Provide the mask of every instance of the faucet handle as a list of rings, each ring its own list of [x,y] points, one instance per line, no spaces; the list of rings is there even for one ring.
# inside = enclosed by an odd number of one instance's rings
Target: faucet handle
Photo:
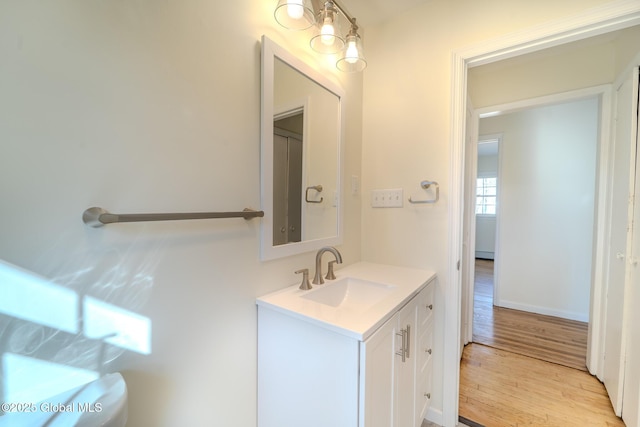
[[[328,271],[325,277],[325,279],[330,280],[335,280],[336,278],[335,274],[334,273],[334,264],[338,261],[334,260],[328,263]]]
[[[306,269],[302,269],[295,271],[295,274],[299,274],[302,273],[303,275],[302,281],[300,285],[299,289],[304,290],[308,290],[313,288],[309,282],[309,270],[305,268]]]

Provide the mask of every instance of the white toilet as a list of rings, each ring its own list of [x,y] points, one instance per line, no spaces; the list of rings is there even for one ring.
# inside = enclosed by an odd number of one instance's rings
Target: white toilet
[[[94,381],[44,400],[34,405],[35,411],[30,413],[10,412],[0,417],[0,427],[9,426],[13,427],[36,426],[67,427],[71,426],[82,427],[124,427],[127,419],[127,386],[120,372],[106,375]]]
[[[92,427],[96,426],[111,427],[124,427],[127,419],[127,388],[124,380],[120,373],[114,373],[106,375],[92,383],[88,384],[89,388],[93,388],[99,393],[99,397],[94,401],[94,405],[90,406],[95,412],[84,412],[78,421],[74,426],[81,427]],[[74,400],[78,402],[86,402],[90,399],[83,398],[84,391],[77,397]],[[100,404],[100,412],[97,411],[97,404]],[[93,393],[92,389],[89,393]]]

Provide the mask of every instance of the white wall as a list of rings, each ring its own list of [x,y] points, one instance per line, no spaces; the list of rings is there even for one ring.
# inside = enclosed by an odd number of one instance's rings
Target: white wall
[[[260,35],[264,34],[307,60],[346,88],[346,175],[360,175],[362,75],[339,75],[310,53],[306,36],[280,29],[273,19],[273,3],[255,0],[217,1],[55,1],[5,0],[0,6],[0,258],[38,273],[78,292],[98,295],[149,318],[152,323],[152,353],[147,356],[126,351],[106,368],[123,372],[129,387],[129,426],[256,426],[256,318],[255,297],[297,282],[294,270],[313,266],[313,253],[263,263],[259,261],[259,220],[240,219],[110,225],[99,230],[85,227],[80,214],[89,206],[101,206],[117,213],[219,211],[259,208]],[[346,264],[360,260],[360,197],[345,193],[345,240],[340,249]],[[50,359],[63,350],[54,346],[31,355]],[[5,336],[0,338],[1,352],[11,350]],[[6,324],[16,322],[0,316],[0,335]]]
[[[584,321],[588,321],[593,240],[594,203],[596,182],[596,158],[599,122],[599,101],[594,98],[562,104],[535,108],[480,120],[480,134],[502,133],[501,155],[500,198],[498,217],[498,230],[495,305]]]
[[[477,164],[477,177],[497,177],[499,167],[498,162],[499,157],[497,153],[493,153],[495,154],[478,155]]]
[[[437,417],[442,407],[443,366],[442,347],[445,314],[452,320],[456,313],[444,313],[444,291],[451,285],[447,273],[448,242],[447,238],[451,136],[451,64],[452,52],[529,27],[570,16],[610,1],[604,0],[523,1],[507,2],[500,0],[464,1],[432,0],[417,6],[390,22],[367,27],[365,44],[368,66],[364,73],[363,182],[362,252],[365,260],[412,266],[432,268],[439,276],[436,297],[434,372],[434,390],[431,417]],[[405,196],[424,196],[419,184],[424,178],[440,182],[441,202],[435,205],[406,205],[401,209],[371,209],[369,201],[370,190],[378,188],[405,188]]]
[[[640,46],[638,46],[638,41],[640,38],[640,25],[626,30],[616,39],[614,47],[615,51],[615,64],[614,75],[617,77],[628,66],[630,62],[634,60],[640,52]]]
[[[481,259],[495,259],[496,227],[497,224],[495,216],[481,215],[476,216],[475,257]]]
[[[515,101],[611,83],[638,52],[638,45],[637,41],[640,37],[640,27],[636,26],[622,30],[614,37],[606,35],[591,41],[581,41],[510,59],[469,69],[468,80],[469,93],[475,108],[494,106]]]
[[[476,225],[475,248],[476,258],[489,259],[494,259],[495,252],[496,224],[496,215],[476,215]],[[497,153],[492,154],[478,155],[477,162],[477,178],[488,177],[498,177],[498,161],[499,157]],[[496,202],[500,203],[499,198]],[[496,141],[494,144],[498,144]]]

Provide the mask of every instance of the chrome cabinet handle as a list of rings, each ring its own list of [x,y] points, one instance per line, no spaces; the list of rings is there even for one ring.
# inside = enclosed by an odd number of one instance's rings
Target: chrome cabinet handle
[[[406,358],[410,358],[410,345],[411,347],[410,338],[410,331],[411,329],[408,323],[406,329],[400,329],[400,333],[396,333],[397,336],[401,336],[402,340],[402,344],[400,350],[394,354],[402,357],[402,362],[406,362]]]
[[[396,333],[397,336],[401,336],[402,340],[401,348],[400,348],[399,352],[396,352],[395,354],[402,357],[402,362],[406,362],[406,341],[407,337],[405,329],[400,329],[400,333]]]
[[[406,358],[410,358],[410,350],[411,344],[410,331],[411,329],[409,324],[407,324],[407,326],[405,330],[406,336],[406,346],[405,350]]]

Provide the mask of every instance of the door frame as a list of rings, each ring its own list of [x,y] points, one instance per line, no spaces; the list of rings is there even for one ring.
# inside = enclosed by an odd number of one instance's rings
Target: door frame
[[[450,286],[445,286],[445,303],[443,365],[443,376],[446,380],[443,385],[442,419],[444,426],[452,427],[456,425],[458,420],[459,364],[461,326],[461,271],[459,262],[462,258],[464,213],[464,178],[467,77],[468,68],[493,62],[630,27],[640,24],[640,3],[636,0],[619,0],[602,6],[590,9],[573,17],[556,21],[512,34],[452,53],[452,76],[450,147],[450,192],[448,206],[449,215],[447,277]]]
[[[478,176],[477,166],[478,160],[478,146],[485,141],[495,141],[498,145],[498,165],[497,176],[498,182],[497,201],[501,200],[499,194],[501,186],[500,179],[501,175],[500,170],[502,166],[501,156],[502,134],[495,134],[479,135],[479,127],[480,111],[485,109],[471,110],[471,116],[467,116],[467,131],[472,131],[473,135],[467,135],[467,139],[465,151],[465,189],[464,220],[465,246],[462,261],[462,286],[461,295],[462,317],[463,321],[461,325],[462,345],[473,342],[473,329],[475,306],[475,273],[477,217],[475,213],[476,199],[476,180]],[[494,262],[497,262],[498,244],[498,230],[497,225],[500,212],[496,212],[495,218],[496,224],[496,233],[494,237],[495,246],[494,251]],[[498,285],[495,272],[497,264],[494,264],[493,285],[493,300],[495,301]]]
[[[613,260],[613,252],[623,249],[619,247],[614,248],[612,231],[608,232],[609,242],[609,265],[623,263],[623,282],[618,284],[621,288],[614,292],[608,288],[608,294],[622,294],[621,324],[615,323],[615,319],[611,319],[608,313],[609,303],[605,300],[605,310],[606,322],[614,320],[613,330],[617,332],[617,325],[620,325],[620,342],[615,342],[614,348],[621,350],[619,354],[611,352],[607,355],[608,360],[603,360],[603,372],[602,379],[608,393],[616,415],[622,417],[624,409],[624,391],[627,386],[626,376],[628,336],[630,332],[629,313],[633,311],[629,295],[633,286],[631,279],[636,261],[636,254],[634,250],[634,237],[637,233],[633,226],[637,202],[633,200],[638,191],[637,184],[637,171],[638,107],[637,103],[638,89],[638,62],[640,58],[640,53],[624,71],[619,74],[613,86],[615,113],[615,123],[612,135],[614,147],[621,142],[626,145],[626,139],[620,139],[618,133],[620,129],[618,125],[620,90],[628,80],[631,85],[631,99],[632,109],[629,126],[636,134],[630,133],[629,162],[628,190],[626,212],[626,228],[623,260]],[[612,346],[606,346],[607,338],[607,331],[611,331],[613,327],[607,327],[604,333],[603,346],[610,349]],[[614,208],[612,193],[609,205],[612,212]],[[613,385],[610,367],[612,362],[614,366]],[[616,162],[612,157],[612,165],[616,168]],[[615,177],[612,174],[611,179],[612,188]]]
[[[467,209],[464,213],[463,236],[463,248],[461,278],[461,295],[471,295],[471,299],[461,299],[461,329],[459,358],[462,358],[463,347],[472,341],[473,335],[474,308],[475,280],[475,264],[469,261],[475,258],[476,232],[475,209]],[[465,160],[465,187],[464,192],[465,206],[475,206],[476,194],[476,185],[475,178],[477,174],[478,132],[478,120],[474,119],[475,110],[469,97],[467,97],[466,130],[466,142],[467,156]]]
[[[600,343],[602,326],[600,320],[603,303],[602,299],[606,257],[605,251],[607,226],[609,216],[608,189],[610,150],[609,138],[611,131],[611,84],[592,87],[492,106],[477,109],[472,116],[474,123],[471,128],[479,129],[480,118],[511,113],[528,109],[592,98],[598,98],[600,105],[600,122],[598,131],[596,176],[594,228],[590,293],[589,333],[587,355],[587,366],[590,372],[600,377],[600,363],[603,353]],[[494,135],[478,135],[476,144],[488,139],[496,139],[501,142],[501,134]],[[473,302],[473,285],[460,296],[466,300]],[[500,301],[496,297],[499,285],[496,273],[494,271],[494,301]],[[470,265],[466,268],[473,269],[473,259],[468,255],[463,262]],[[471,169],[467,161],[467,182],[476,171]],[[473,200],[468,198],[464,210],[469,211]],[[500,171],[502,163],[501,157],[499,163],[498,180],[500,189]],[[477,157],[477,153],[467,152],[466,157],[473,156]],[[496,255],[499,251],[498,240],[496,235]],[[474,221],[469,216],[465,214],[465,221]],[[463,330],[463,334],[469,336],[473,332]],[[496,234],[500,234],[500,228],[497,223]],[[496,221],[498,222],[500,213],[498,208]],[[495,260],[497,268],[499,261],[497,254]],[[465,224],[471,230],[474,224]],[[469,237],[470,247],[474,236]]]
[[[623,338],[626,342],[624,346],[625,360],[637,360],[640,353],[640,330],[630,326],[638,323],[640,317],[634,309],[636,301],[640,301],[640,290],[637,263],[640,252],[640,240],[638,230],[634,229],[632,233],[632,241],[629,256],[633,257],[627,261],[631,266],[627,283],[625,285],[625,311],[629,314],[624,318],[623,329]],[[640,411],[639,407],[640,399],[640,370],[636,364],[631,363],[625,365],[624,381],[622,395],[622,412],[621,416],[626,424],[630,427],[640,427]],[[638,86],[640,86],[640,53],[635,59],[631,71],[626,70],[620,75],[631,72]],[[636,104],[635,115],[635,123],[636,133],[635,144],[636,148],[640,147],[640,118],[638,109],[640,105]],[[635,174],[634,184],[636,191],[640,186],[640,176],[638,172],[640,165],[637,156],[634,162]],[[634,225],[640,223],[640,210],[636,199],[634,204],[633,221]],[[624,409],[632,407],[630,413]],[[636,87],[636,93],[640,89]]]

